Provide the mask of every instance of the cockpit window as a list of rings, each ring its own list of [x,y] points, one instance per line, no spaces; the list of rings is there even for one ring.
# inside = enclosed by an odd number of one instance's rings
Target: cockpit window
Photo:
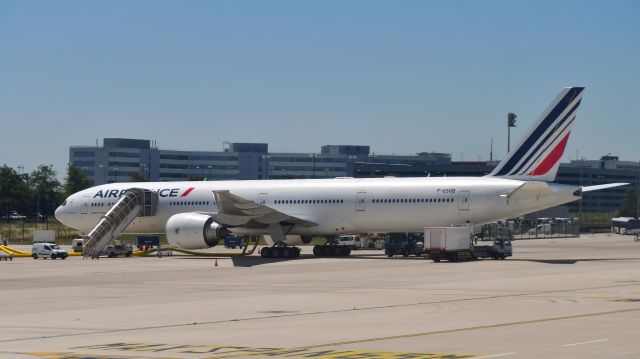
[[[67,203],[66,199],[61,205],[61,206],[65,206]]]

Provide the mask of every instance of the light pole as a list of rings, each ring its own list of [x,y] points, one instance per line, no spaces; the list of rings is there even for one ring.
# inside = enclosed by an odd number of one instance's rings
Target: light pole
[[[316,164],[316,159],[318,155],[316,153],[313,153],[309,154],[309,156],[312,160],[313,161],[312,174],[312,178],[315,178]]]
[[[508,149],[507,153],[511,152],[510,151],[510,128],[512,127],[516,127],[516,120],[517,116],[515,113],[509,112],[507,116],[508,137]]]

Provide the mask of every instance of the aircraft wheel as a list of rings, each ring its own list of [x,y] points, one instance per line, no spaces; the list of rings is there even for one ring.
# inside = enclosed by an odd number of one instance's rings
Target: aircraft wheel
[[[318,245],[314,246],[313,251],[314,256],[320,256],[321,254],[321,249]]]
[[[336,246],[332,248],[331,247],[330,255],[333,256],[339,256],[341,252],[341,248],[340,248]]]
[[[300,256],[301,250],[301,249],[297,247],[293,247],[293,258],[298,258]]]
[[[273,255],[272,254],[271,248],[267,247],[263,247],[265,248],[262,248],[260,253],[262,258],[269,258]]]
[[[346,255],[344,256],[350,256],[352,249],[350,248],[348,248],[346,252]]]
[[[346,256],[347,254],[348,248],[346,247],[340,247],[340,248],[337,254],[339,256]]]
[[[287,247],[286,247],[282,249],[282,257],[287,258],[292,258],[292,251]]]
[[[272,257],[275,258],[281,258],[282,256],[282,250],[280,248],[276,247],[275,247],[273,248],[272,249]]]
[[[322,257],[330,255],[330,248],[326,246],[322,246],[320,252]]]

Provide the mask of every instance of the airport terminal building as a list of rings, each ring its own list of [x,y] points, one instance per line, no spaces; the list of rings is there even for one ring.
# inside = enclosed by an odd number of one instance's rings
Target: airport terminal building
[[[498,161],[452,161],[450,154],[444,153],[423,152],[415,155],[380,155],[370,151],[370,146],[354,145],[323,145],[318,153],[283,153],[269,152],[267,143],[224,143],[222,151],[196,151],[159,149],[151,140],[118,138],[105,138],[102,146],[74,146],[70,148],[69,162],[85,173],[95,185],[107,183],[130,181],[134,174],[140,175],[151,181],[291,179],[296,178],[371,177],[395,176],[400,177],[440,176],[480,176],[488,174],[497,165]],[[638,186],[640,171],[640,163],[621,161],[616,156],[605,156],[598,160],[573,161],[561,164],[556,182],[584,186],[616,182],[628,182]],[[568,205],[569,212],[612,212],[618,209],[629,186],[603,191],[597,191],[586,194],[583,200]]]

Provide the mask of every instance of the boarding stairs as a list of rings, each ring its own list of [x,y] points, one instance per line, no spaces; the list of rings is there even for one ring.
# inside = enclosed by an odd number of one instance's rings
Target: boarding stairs
[[[83,254],[83,258],[98,258],[105,248],[116,238],[138,217],[153,216],[156,212],[158,200],[158,196],[157,192],[145,189],[135,188],[131,188],[126,191],[106,214],[102,216],[94,228],[84,237]]]

